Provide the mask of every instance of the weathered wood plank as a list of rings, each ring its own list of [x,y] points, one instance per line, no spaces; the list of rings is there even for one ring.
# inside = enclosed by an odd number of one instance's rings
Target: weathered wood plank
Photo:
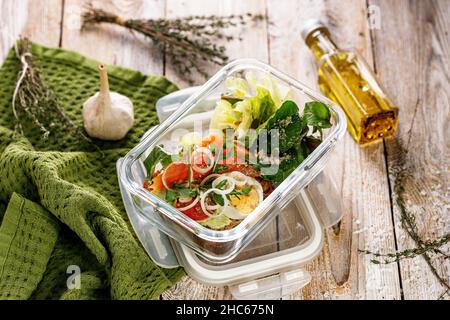
[[[58,46],[60,34],[62,0],[36,1],[26,1],[0,0],[0,61],[2,61],[6,54],[13,44],[19,35],[27,36],[33,41],[50,46]]]
[[[313,299],[364,298],[381,299],[400,299],[400,289],[396,265],[379,267],[370,264],[367,258],[358,254],[357,249],[374,246],[391,250],[395,249],[393,228],[391,220],[389,195],[387,183],[383,145],[363,149],[356,145],[351,137],[347,134],[328,168],[343,182],[340,192],[343,196],[344,212],[340,234],[336,236],[329,232],[328,237],[328,244],[320,257],[306,268],[313,274],[313,280],[296,298]],[[355,47],[372,64],[370,40],[367,18],[367,10],[365,1],[350,1],[345,3],[345,10],[341,9],[344,4],[340,1],[294,1],[284,0],[280,1],[268,0],[269,17],[272,23],[269,28],[270,44],[270,63],[312,87],[317,88],[316,65],[312,55],[300,36],[302,25],[308,18],[319,18],[329,26],[333,37],[341,48]]]
[[[8,0],[0,0],[0,61],[4,61],[3,60],[16,39],[21,32],[26,20],[26,14],[27,2],[20,2],[20,6],[18,3]]]
[[[450,7],[448,1],[383,1],[369,0],[371,4],[379,8],[381,20],[381,29],[374,29],[374,51],[377,69],[379,76],[400,109],[399,129],[397,135],[399,143],[409,151],[406,161],[407,166],[410,166],[413,177],[405,182],[407,209],[416,215],[418,229],[424,238],[434,239],[450,232],[449,198],[450,182],[449,142],[450,88],[450,39],[448,33],[450,29]],[[405,260],[400,263],[404,299],[438,299],[445,290],[432,274],[422,256],[411,260]],[[414,243],[401,227],[399,208],[394,207],[396,231],[399,250],[415,247]],[[393,172],[401,164],[398,144],[388,140],[387,145],[389,172]],[[430,255],[439,274],[450,283],[450,261]],[[443,250],[448,252],[449,246]]]
[[[246,1],[227,0],[221,1],[193,0],[189,1],[167,0],[166,9],[166,16],[170,18],[189,15],[207,15],[212,14],[219,15],[242,14],[250,12],[256,14],[265,14],[265,2],[256,0]],[[217,45],[224,44],[226,48],[228,56],[232,59],[249,57],[258,59],[266,62],[268,58],[267,49],[267,28],[265,23],[258,23],[257,25],[253,24],[243,27],[230,29],[230,33],[236,38],[230,42],[218,41]],[[170,59],[167,59],[166,70],[165,74],[168,78],[176,83],[181,87],[190,86],[187,80],[183,77],[177,74],[170,66]],[[217,65],[208,65],[207,70],[211,76],[221,67]],[[194,79],[196,84],[202,84],[207,80],[202,77],[197,75]]]
[[[136,69],[142,72],[150,74],[154,73],[159,74],[163,74],[163,57],[162,50],[140,35],[128,32],[127,30],[119,26],[107,24],[88,26],[81,28],[81,14],[88,4],[92,4],[92,7],[101,9],[115,13],[121,17],[126,18],[158,18],[164,16],[164,0],[137,1],[125,0],[91,1],[83,0],[66,0],[64,8],[64,17],[62,41],[62,47],[80,52],[80,53],[108,64],[116,64]]]
[[[28,18],[22,33],[25,37],[30,37],[32,41],[49,46],[58,46],[59,44],[61,34],[62,12],[63,0],[34,1],[28,0]],[[22,1],[14,1],[18,3]]]

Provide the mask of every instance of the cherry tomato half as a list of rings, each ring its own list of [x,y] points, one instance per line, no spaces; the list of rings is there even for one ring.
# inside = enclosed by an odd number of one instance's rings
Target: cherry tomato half
[[[196,221],[204,220],[205,219],[209,216],[205,214],[202,209],[201,206],[200,202],[199,202],[191,208],[187,210],[181,212],[192,219]],[[181,203],[177,201],[176,206],[176,208],[180,208],[188,206],[192,201],[188,203]]]
[[[176,162],[174,162],[169,165],[165,170],[164,176],[166,185],[170,188],[174,183],[183,183],[187,181],[188,179],[188,165],[184,163]]]

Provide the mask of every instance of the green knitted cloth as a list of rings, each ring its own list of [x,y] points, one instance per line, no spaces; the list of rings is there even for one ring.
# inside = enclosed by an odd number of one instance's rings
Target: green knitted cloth
[[[30,124],[22,137],[13,139],[14,119],[11,106],[12,95],[20,64],[11,50],[0,71],[0,299],[154,299],[183,276],[183,269],[161,269],[150,260],[136,238],[127,218],[121,199],[115,167],[117,159],[138,143],[143,133],[157,122],[155,103],[158,98],[177,88],[162,76],[146,76],[141,73],[114,66],[108,68],[111,89],[129,97],[134,103],[135,125],[124,139],[118,142],[94,141],[103,151],[103,155],[63,128],[57,127],[47,140],[43,140],[39,131]],[[82,127],[82,103],[99,89],[97,63],[76,53],[33,45],[33,54],[37,59],[45,80],[55,93],[61,106],[72,120]],[[66,285],[69,277],[73,276],[73,265],[81,271],[81,284],[79,289]]]

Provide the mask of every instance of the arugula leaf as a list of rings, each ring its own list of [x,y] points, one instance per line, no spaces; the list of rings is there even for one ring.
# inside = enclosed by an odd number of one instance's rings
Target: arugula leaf
[[[251,186],[246,186],[241,189],[235,189],[228,194],[226,195],[229,200],[231,199],[231,196],[234,196],[240,200],[240,198],[239,196],[243,195],[247,195],[251,192],[252,188]]]
[[[315,101],[305,103],[304,114],[303,118],[306,120],[306,124],[313,127],[313,133],[320,132],[320,136],[322,137],[322,129],[329,128],[331,127],[330,117],[331,119],[331,113],[327,105],[321,102]]]
[[[194,188],[187,187],[183,184],[175,183],[172,186],[173,192],[175,192],[177,197],[186,198],[192,198],[198,195],[198,190]]]
[[[214,173],[221,171],[225,171],[228,170],[228,166],[220,165],[216,165],[213,170]]]
[[[146,159],[144,161],[144,165],[146,169],[147,174],[147,178],[151,178],[154,172],[155,168],[158,163],[161,163],[163,167],[165,167],[169,165],[172,161],[172,156],[164,151],[162,147],[163,146],[156,146],[150,153]]]
[[[177,198],[177,193],[171,190],[167,189],[166,188],[165,200],[169,203],[173,203]]]
[[[225,179],[223,180],[217,184],[215,188],[219,189],[223,189],[226,185],[228,181]]]
[[[175,182],[172,184],[172,189],[182,189],[187,187],[182,183],[179,183]]]
[[[222,195],[218,194],[213,192],[212,195],[213,199],[217,205],[224,206],[224,199]]]
[[[252,187],[250,186],[246,186],[244,187],[240,190],[240,191],[242,195],[246,195],[250,193],[252,189]]]
[[[191,198],[195,197],[198,193],[199,192],[195,189],[183,188],[184,189],[180,189],[176,190],[179,196],[179,197],[184,198]]]

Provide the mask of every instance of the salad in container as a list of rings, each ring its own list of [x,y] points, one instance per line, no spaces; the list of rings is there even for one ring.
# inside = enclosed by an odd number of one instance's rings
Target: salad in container
[[[330,150],[345,131],[345,119],[343,113],[334,103],[273,68],[256,60],[245,59],[233,62],[226,66],[188,99],[165,121],[150,131],[140,144],[130,151],[121,165],[120,176],[121,181],[132,195],[133,201],[140,214],[173,239],[189,247],[205,259],[218,263],[228,261],[237,255],[258,233],[269,222],[322,170]]]

